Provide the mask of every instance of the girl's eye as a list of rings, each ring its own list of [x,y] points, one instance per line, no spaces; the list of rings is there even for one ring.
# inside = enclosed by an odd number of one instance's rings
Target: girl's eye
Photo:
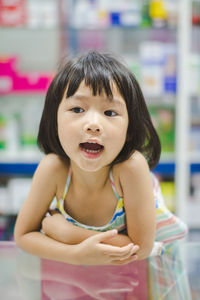
[[[82,113],[84,110],[80,107],[75,107],[70,110],[73,111],[75,113]]]
[[[104,112],[105,115],[111,117],[118,115],[117,114],[117,113],[111,110],[108,110]]]

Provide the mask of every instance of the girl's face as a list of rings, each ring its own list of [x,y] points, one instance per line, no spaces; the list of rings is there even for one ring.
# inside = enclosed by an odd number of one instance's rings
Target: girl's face
[[[122,149],[125,142],[128,125],[128,114],[125,101],[114,84],[112,88],[113,98],[109,99],[105,93],[94,96],[91,89],[85,85],[83,80],[78,89],[73,96],[66,98],[66,91],[58,109],[57,119],[58,125],[58,135],[62,146],[68,157],[78,166],[83,170],[92,172],[97,171],[104,167],[109,165],[116,157]]]

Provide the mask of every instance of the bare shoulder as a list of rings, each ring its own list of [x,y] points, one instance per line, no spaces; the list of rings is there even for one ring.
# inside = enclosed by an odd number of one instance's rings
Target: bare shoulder
[[[63,159],[59,157],[59,156],[53,153],[52,153],[45,155],[41,161],[40,163],[41,165],[46,167],[49,168],[56,169],[62,167],[63,163]]]
[[[139,177],[146,173],[150,173],[149,167],[146,159],[143,155],[143,154],[137,151],[135,151],[135,153],[127,160],[119,164],[117,169],[120,175],[120,179],[126,179],[126,177],[133,176]]]
[[[49,194],[48,199],[52,197],[56,196],[61,193],[60,191],[65,183],[64,182],[66,179],[66,175],[68,172],[68,168],[66,160],[65,160],[54,154],[48,154],[42,159],[37,168],[34,174],[32,182],[31,191],[34,191],[33,195],[37,192],[44,195],[44,193]]]
[[[128,160],[127,160],[121,163],[119,163],[113,166],[113,175],[116,188],[119,195],[123,195],[124,193],[124,187],[128,185],[132,187],[139,184],[148,178],[150,179],[150,172],[148,164],[146,158],[140,152],[136,151],[135,152]]]
[[[58,155],[51,153],[52,154],[47,154],[41,161],[38,168],[41,170],[44,170],[44,172],[48,173],[48,172],[56,174],[61,172],[67,168],[67,164],[66,160],[63,159],[58,156]]]
[[[52,186],[56,187],[62,177],[66,174],[68,169],[66,161],[55,154],[47,154],[40,162],[37,168],[33,177],[33,181],[37,181],[37,182],[41,180],[43,182],[48,183],[49,189],[51,184]]]

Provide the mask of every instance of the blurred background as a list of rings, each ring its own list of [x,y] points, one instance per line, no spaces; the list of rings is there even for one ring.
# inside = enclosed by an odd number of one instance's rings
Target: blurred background
[[[167,0],[163,1],[143,0],[36,0],[0,0],[0,240],[12,240],[14,223],[18,212],[26,196],[30,186],[33,173],[42,156],[37,148],[36,139],[46,91],[61,58],[67,55],[72,56],[90,49],[104,50],[113,52],[126,62],[137,78],[142,88],[152,119],[161,139],[162,147],[162,153],[160,162],[154,171],[160,179],[163,194],[168,208],[188,223],[190,230],[188,240],[193,241],[200,241],[200,86],[200,0]]]

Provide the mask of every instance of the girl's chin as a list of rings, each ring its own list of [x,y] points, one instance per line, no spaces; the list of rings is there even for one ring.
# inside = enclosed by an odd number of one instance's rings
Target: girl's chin
[[[102,169],[104,166],[101,165],[103,164],[98,164],[94,163],[96,164],[92,163],[94,164],[86,163],[82,163],[78,165],[80,169],[81,169],[86,172],[96,172]]]
[[[104,154],[104,150],[96,153],[94,153],[83,151],[79,152],[79,155],[75,157],[71,158],[74,163],[82,170],[86,172],[95,172],[101,170],[102,168],[109,167],[112,161],[110,157],[110,160],[103,155]]]
[[[102,169],[103,168],[108,167],[109,165],[109,163],[103,162],[99,160],[90,159],[86,159],[82,160],[82,159],[78,162],[76,162],[76,165],[82,170],[86,172],[96,172]]]

